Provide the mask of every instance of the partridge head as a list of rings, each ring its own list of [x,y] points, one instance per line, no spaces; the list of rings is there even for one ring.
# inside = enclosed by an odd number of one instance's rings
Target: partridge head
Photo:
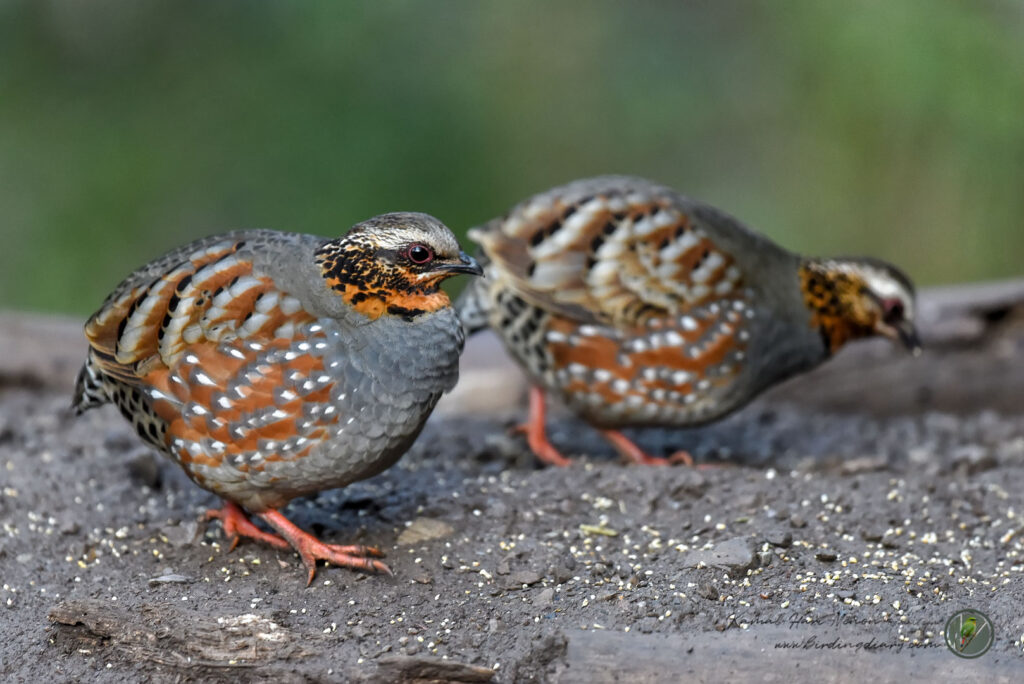
[[[469,233],[480,246],[486,276],[469,287],[457,306],[468,333],[490,326],[531,378],[531,419],[526,428],[531,449],[544,461],[562,465],[568,463],[545,438],[543,419],[546,393],[555,395],[580,417],[601,430],[628,458],[645,463],[664,463],[645,454],[620,432],[620,428],[650,426],[682,427],[709,422],[738,409],[773,384],[818,365],[851,340],[878,334],[896,339],[915,351],[920,349],[914,327],[914,291],[909,279],[893,266],[874,259],[813,259],[789,252],[720,211],[644,179],[611,176],[573,182],[525,200],[505,215]]]
[[[817,326],[830,353],[836,351],[849,340],[876,335],[884,336],[900,343],[917,356],[922,349],[914,324],[915,297],[913,285],[905,275],[891,264],[871,258],[835,259],[806,260],[800,270],[801,286],[807,307],[812,313],[812,325]]]
[[[277,510],[293,498],[371,477],[392,465],[413,442],[442,393],[454,387],[464,334],[440,282],[454,274],[482,272],[441,222],[425,214],[398,213],[382,215],[356,225],[339,239],[263,230],[241,231],[207,238],[184,246],[136,270],[117,287],[86,325],[89,353],[79,376],[74,405],[79,412],[111,401],[133,425],[141,438],[176,461],[194,482],[223,498],[225,507],[209,514],[220,519],[233,546],[242,535],[300,553],[311,582],[318,559],[365,570],[387,571],[375,547],[327,545],[296,527]],[[275,533],[259,529],[245,512],[262,519]]]

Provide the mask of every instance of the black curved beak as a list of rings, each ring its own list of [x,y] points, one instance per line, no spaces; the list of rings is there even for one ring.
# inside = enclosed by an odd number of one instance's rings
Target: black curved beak
[[[441,271],[454,274],[460,274],[460,273],[479,276],[483,275],[483,269],[475,259],[464,252],[459,252],[459,261],[455,262],[439,263],[435,270]]]
[[[908,350],[915,356],[919,356],[923,350],[917,330],[911,321],[904,320],[895,326],[896,335]]]

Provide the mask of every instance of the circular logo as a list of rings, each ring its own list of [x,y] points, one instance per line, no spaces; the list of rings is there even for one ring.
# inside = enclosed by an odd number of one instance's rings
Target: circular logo
[[[994,641],[994,629],[990,620],[978,610],[967,609],[955,613],[946,623],[944,633],[946,645],[956,656],[969,659],[979,657],[988,651]]]

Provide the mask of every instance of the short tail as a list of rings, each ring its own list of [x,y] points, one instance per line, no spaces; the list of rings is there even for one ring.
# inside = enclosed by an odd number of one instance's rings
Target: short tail
[[[78,375],[72,405],[75,414],[79,415],[89,409],[108,403],[110,400],[100,376],[93,363],[90,355],[89,359],[84,363]]]

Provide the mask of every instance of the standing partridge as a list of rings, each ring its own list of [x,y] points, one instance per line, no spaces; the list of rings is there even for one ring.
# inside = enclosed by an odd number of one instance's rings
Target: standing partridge
[[[90,347],[78,380],[73,406],[77,412],[108,402],[115,404],[143,439],[176,461],[194,482],[224,499],[224,507],[207,514],[220,519],[233,548],[241,535],[298,552],[312,581],[318,560],[369,571],[390,572],[375,547],[327,545],[294,525],[279,511],[290,499],[368,478],[392,466],[414,441],[440,396],[455,385],[465,335],[440,283],[456,273],[481,274],[481,267],[462,251],[450,230],[430,215],[393,212],[359,223],[340,239],[264,230],[240,231],[203,239],[175,250],[133,272],[113,292],[84,328]],[[277,534],[260,530],[247,516],[246,511],[265,521]]]
[[[783,249],[722,212],[646,180],[628,177],[602,177],[577,181],[527,199],[504,216],[469,232],[486,258],[484,278],[474,282],[456,305],[468,333],[490,325],[531,379],[530,418],[525,427],[530,448],[544,462],[563,466],[569,463],[547,440],[544,423],[545,391],[558,397],[572,412],[600,430],[624,457],[652,465],[666,460],[649,456],[617,430],[621,428],[651,426],[681,427],[707,423],[740,408],[766,388],[825,361],[849,340],[879,334],[898,340],[916,352],[919,346],[914,326],[914,289],[908,278],[891,265],[872,259],[806,259]]]

